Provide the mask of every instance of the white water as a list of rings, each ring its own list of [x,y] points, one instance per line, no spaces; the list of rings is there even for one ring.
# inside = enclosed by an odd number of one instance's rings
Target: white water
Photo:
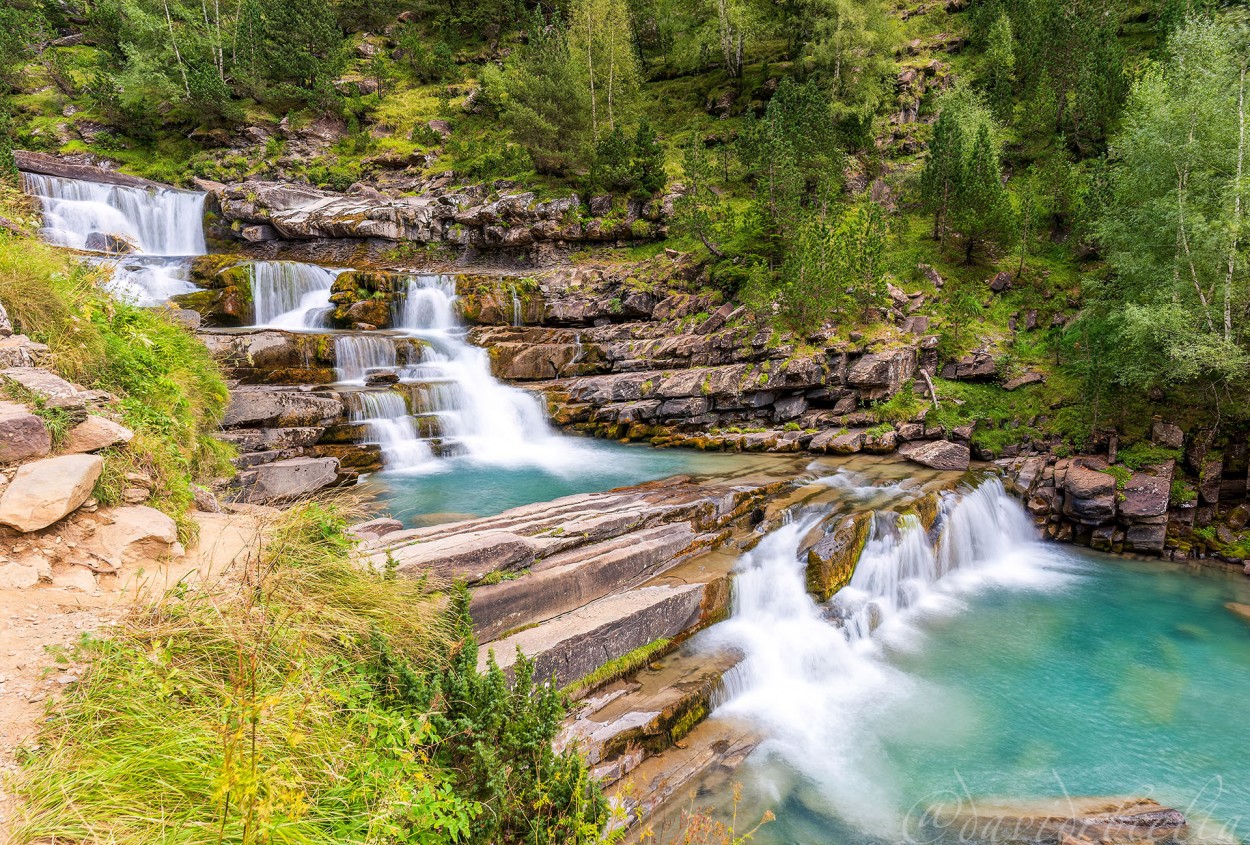
[[[351,421],[366,423],[369,441],[379,444],[382,451],[384,468],[401,468],[420,465],[428,462],[434,457],[429,443],[421,439],[403,397],[392,391],[346,393]]]
[[[43,237],[55,244],[84,250],[91,234],[117,235],[134,244],[140,253],[158,256],[196,256],[207,252],[203,228],[204,194],[170,189],[146,189],[111,185],[37,174],[23,174],[26,190],[40,199],[44,220]]]
[[[204,194],[170,189],[141,189],[29,173],[23,175],[25,189],[40,200],[44,225],[40,233],[52,244],[85,250],[98,245],[99,236],[118,236],[133,245],[137,252],[103,262],[112,267],[111,280],[105,285],[114,296],[143,307],[164,304],[170,297],[198,289],[189,281],[190,257],[206,253],[203,225]]]
[[[759,726],[767,737],[755,754],[754,762],[766,768],[775,797],[795,793],[823,812],[831,811],[870,835],[897,839],[905,834],[906,814],[882,724],[909,735],[958,731],[960,726],[932,719],[934,712],[960,712],[940,705],[937,691],[918,689],[917,681],[881,658],[888,649],[914,649],[921,632],[912,624],[919,616],[958,612],[961,594],[993,585],[1045,587],[1066,577],[1030,563],[1033,533],[1018,505],[1009,499],[997,479],[990,479],[974,491],[946,498],[940,510],[937,549],[912,517],[895,528],[883,514],[850,584],[831,602],[850,618],[844,628],[833,623],[807,592],[798,544],[816,522],[814,517],[779,528],[741,561],[735,582],[732,618],[706,633],[714,647],[737,649],[744,658],[726,677],[718,716],[741,717]]]
[[[408,370],[399,370],[395,336],[370,333],[336,335],[334,339],[336,370],[336,378],[339,383],[363,385],[366,377],[371,370],[395,370],[402,376],[411,374]]]
[[[112,269],[112,276],[104,286],[112,295],[138,306],[147,307],[162,305],[174,296],[200,290],[190,279],[190,259],[137,254],[118,257],[101,262]]]
[[[257,261],[249,265],[256,325],[261,327],[297,330],[324,327],[326,314],[331,309],[330,298],[332,286],[340,271],[302,262],[284,261]]]
[[[472,462],[505,467],[537,466],[555,472],[574,469],[583,450],[555,433],[548,424],[541,400],[528,392],[502,384],[491,375],[488,351],[468,344],[454,308],[454,277],[435,275],[418,275],[411,279],[403,300],[396,309],[394,327],[426,342],[421,364],[402,370],[402,379],[423,382],[420,411],[438,414],[444,439],[451,442],[459,453]],[[405,468],[416,472],[430,469],[429,465],[416,465]]]

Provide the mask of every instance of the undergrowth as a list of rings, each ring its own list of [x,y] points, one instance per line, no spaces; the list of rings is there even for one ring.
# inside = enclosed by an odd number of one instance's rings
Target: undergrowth
[[[344,512],[332,505],[308,504],[287,512],[270,528],[264,552],[215,584],[184,584],[127,618],[107,639],[86,639],[79,648],[90,669],[50,715],[35,750],[26,754],[19,792],[25,803],[12,840],[17,843],[58,841],[128,843],[478,843],[597,843],[607,808],[577,755],[554,755],[550,745],[563,710],[558,692],[532,682],[532,664],[521,660],[512,687],[497,666],[481,674],[463,591],[448,605],[423,582],[361,568],[354,559]]]
[[[100,274],[70,256],[31,237],[0,231],[0,297],[16,330],[49,347],[53,368],[67,380],[117,396],[123,423],[136,433],[130,444],[105,452],[105,470],[95,492],[103,505],[119,502],[127,473],[141,473],[153,479],[153,504],[177,519],[183,541],[190,539],[194,527],[186,515],[193,502],[192,484],[230,474],[230,448],[213,436],[229,399],[224,380],[206,348],[190,332],[164,318],[159,311],[133,307],[112,299],[97,286]],[[54,437],[68,421],[52,419]],[[8,210],[8,197],[0,197],[0,209]]]

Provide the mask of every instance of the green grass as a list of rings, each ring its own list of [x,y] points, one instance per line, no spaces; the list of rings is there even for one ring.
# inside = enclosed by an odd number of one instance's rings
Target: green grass
[[[91,389],[103,390],[116,396],[123,423],[136,433],[130,444],[105,452],[105,470],[95,492],[103,504],[119,502],[126,473],[141,472],[154,479],[154,504],[177,519],[184,542],[192,537],[193,523],[185,516],[193,501],[192,484],[231,474],[231,450],[214,436],[229,397],[225,384],[207,349],[187,330],[168,321],[157,311],[137,308],[115,301],[97,287],[99,275],[63,252],[31,238],[0,232],[0,295],[17,330],[50,347],[53,368],[65,378]],[[0,193],[0,213],[22,210],[19,199]],[[69,421],[52,419],[54,437]]]
[[[370,573],[354,565],[341,511],[310,504],[287,513],[273,526],[265,552],[234,579],[207,586],[182,584],[150,606],[133,612],[107,639],[84,639],[78,655],[92,661],[83,679],[52,712],[33,751],[26,752],[17,789],[24,802],[13,842],[205,843],[447,842],[453,829],[465,827],[478,808],[450,793],[448,774],[431,765],[422,749],[433,740],[422,713],[387,705],[376,673],[379,649],[415,665],[436,666],[450,636],[440,600],[417,581]]]
[[[634,673],[667,651],[673,642],[667,638],[660,638],[606,663],[593,672],[565,687],[562,692],[572,697],[576,697],[593,690],[610,682]]]

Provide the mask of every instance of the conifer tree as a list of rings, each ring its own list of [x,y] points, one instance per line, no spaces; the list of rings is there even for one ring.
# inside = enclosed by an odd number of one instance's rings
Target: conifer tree
[[[951,216],[952,227],[964,238],[965,263],[971,263],[976,247],[1004,233],[1010,217],[1010,200],[1002,183],[1001,166],[988,123],[982,122],[977,129],[956,194],[954,212]]]
[[[1011,20],[1005,12],[1000,14],[990,29],[985,55],[985,87],[995,116],[1000,120],[1007,120],[1012,113],[1013,94],[1015,78],[1015,46]]]

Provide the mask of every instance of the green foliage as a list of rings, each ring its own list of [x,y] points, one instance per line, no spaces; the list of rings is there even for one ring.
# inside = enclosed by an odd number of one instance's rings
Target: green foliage
[[[885,428],[876,432],[880,434],[891,426],[885,424],[896,424],[914,420],[927,404],[914,392],[914,381],[908,379],[895,394],[888,399],[874,404],[871,409],[874,416]]]
[[[1115,480],[1115,485],[1117,490],[1124,490],[1132,476],[1132,471],[1124,466],[1112,465],[1103,470],[1105,473],[1112,476]]]
[[[1165,463],[1170,460],[1178,460],[1181,456],[1180,450],[1157,446],[1148,442],[1140,441],[1117,451],[1117,461],[1135,471],[1139,471],[1149,466]]]
[[[590,189],[617,191],[639,198],[647,198],[662,190],[665,184],[664,153],[650,124],[644,120],[638,127],[632,139],[628,138],[620,126],[616,127],[597,144],[589,180]]]
[[[1010,225],[1011,209],[1008,195],[1002,183],[1000,156],[994,136],[995,127],[983,101],[969,89],[958,87],[944,96],[925,167],[921,177],[921,200],[934,217],[934,237],[944,243],[949,232],[962,237],[965,263],[970,263],[978,246],[986,241],[1003,238]]]
[[[568,33],[558,17],[549,26],[536,12],[531,24],[531,37],[528,45],[510,56],[503,71],[488,65],[482,72],[482,95],[486,103],[494,108],[514,139],[526,149],[540,173],[567,173],[581,166],[588,158],[592,143],[589,88],[580,79],[577,64],[570,51]]]
[[[1099,218],[1098,233],[1115,276],[1105,281],[1091,280],[1086,293],[1096,302],[1094,312],[1115,338],[1112,380],[1129,389],[1140,389],[1166,383],[1240,384],[1248,358],[1244,343],[1250,291],[1245,282],[1250,245],[1241,234],[1244,225],[1246,41],[1243,32],[1213,20],[1191,19],[1170,41],[1170,61],[1148,69],[1132,90],[1122,131],[1115,140],[1111,172],[1112,199]]]
[[[1004,10],[990,27],[984,58],[985,69],[984,86],[988,98],[996,117],[1000,120],[1008,120],[1011,116],[1015,75],[1015,41],[1010,18]]]
[[[485,674],[478,673],[478,649],[468,610],[469,594],[461,588],[453,597],[451,616],[456,623],[456,641],[443,660],[442,670],[420,673],[380,648],[377,672],[385,679],[384,692],[392,706],[415,708],[416,712],[430,712],[430,725],[442,741],[430,750],[432,760],[455,775],[456,794],[485,808],[463,840],[469,843],[528,843],[549,845],[597,842],[608,812],[606,801],[573,750],[557,755],[550,746],[565,712],[554,679],[534,679],[534,664],[518,652],[510,682],[491,656]]]
[[[228,451],[214,436],[228,399],[227,387],[206,348],[185,329],[170,322],[159,311],[140,309],[115,301],[94,286],[93,272],[52,248],[32,240],[0,233],[0,297],[17,329],[50,346],[55,368],[64,376],[89,388],[107,391],[119,397],[123,422],[137,434],[133,442],[106,455],[105,474],[97,491],[105,503],[120,500],[121,482],[127,472],[142,471],[154,479],[155,504],[177,519],[185,540],[192,529],[185,516],[193,501],[192,483],[229,474]]]
[[[47,24],[39,8],[25,8],[15,3],[7,3],[0,7],[0,83],[10,83],[14,81],[20,67],[33,54],[36,44],[44,37]]]
[[[1172,482],[1170,489],[1169,501],[1171,506],[1180,506],[1192,503],[1197,500],[1197,491],[1193,485],[1181,478],[1177,477]]]
[[[1095,0],[989,0],[974,5],[970,14],[974,38],[987,44],[987,59],[992,51],[1002,57],[1003,35],[1000,21],[1006,16],[1014,37],[1014,77],[1020,90],[1024,125],[1045,143],[1059,141],[1082,156],[1095,152],[1106,142],[1126,92],[1126,54],[1119,37],[1121,8]]]
[[[867,200],[846,207],[834,206],[831,217],[816,211],[800,221],[797,232],[792,237],[786,258],[777,277],[760,275],[745,292],[746,299],[761,310],[776,301],[782,320],[795,329],[814,329],[827,319],[846,316],[863,320],[888,299],[882,258],[885,246],[885,217],[879,206]]]
[[[13,830],[15,843],[56,840],[149,843],[375,842],[434,843],[465,842],[483,807],[453,790],[453,775],[429,759],[440,739],[426,713],[390,701],[380,688],[379,657],[427,667],[449,635],[436,601],[421,582],[375,574],[354,565],[341,512],[312,504],[286,513],[268,532],[264,554],[241,573],[243,584],[182,584],[149,607],[138,610],[103,640],[85,640],[80,649],[91,661],[83,680],[58,704],[44,726],[39,747],[27,754],[19,786],[24,814]]]

